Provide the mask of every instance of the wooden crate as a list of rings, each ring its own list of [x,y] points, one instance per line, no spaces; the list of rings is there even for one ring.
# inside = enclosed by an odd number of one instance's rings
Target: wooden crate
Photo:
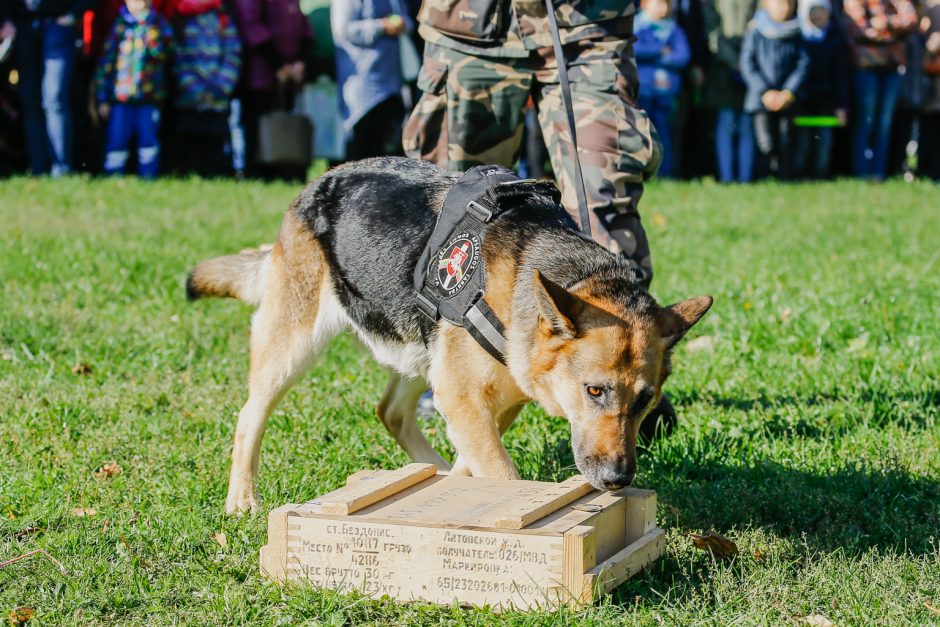
[[[262,573],[277,581],[306,581],[316,586],[344,591],[358,590],[376,598],[387,596],[402,601],[419,599],[436,603],[523,609],[588,604],[643,569],[664,552],[664,531],[655,525],[656,495],[650,490],[628,489],[615,493],[597,491],[580,475],[559,483],[499,480],[439,474],[432,464],[411,464],[395,471],[363,471],[350,476],[345,487],[303,504],[288,504],[269,513],[268,543],[260,552]]]

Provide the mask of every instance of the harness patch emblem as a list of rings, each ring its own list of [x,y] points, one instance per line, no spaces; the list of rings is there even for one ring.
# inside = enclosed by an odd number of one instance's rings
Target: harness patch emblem
[[[480,237],[471,233],[463,232],[452,237],[445,246],[440,249],[437,256],[437,286],[446,297],[450,297],[458,293],[466,286],[479,264],[480,258]]]

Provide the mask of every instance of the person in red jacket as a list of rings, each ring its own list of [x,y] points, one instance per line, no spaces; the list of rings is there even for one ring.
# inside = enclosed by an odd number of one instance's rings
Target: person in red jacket
[[[305,72],[304,60],[313,41],[313,34],[307,18],[301,11],[298,0],[233,0],[233,10],[242,39],[244,53],[240,97],[246,148],[246,175],[257,177],[304,178],[306,173],[265,171],[257,162],[259,121],[263,114],[290,103],[294,91],[302,85]]]

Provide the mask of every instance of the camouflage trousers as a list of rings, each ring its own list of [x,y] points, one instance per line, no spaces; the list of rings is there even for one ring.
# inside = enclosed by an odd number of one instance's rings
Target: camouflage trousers
[[[445,168],[460,172],[479,164],[500,164],[511,168],[520,156],[525,113],[530,96],[537,107],[539,122],[566,209],[578,221],[573,150],[553,52],[550,48],[534,51],[526,58],[483,57],[428,43],[418,84],[423,93],[406,126],[403,141],[407,156],[431,161]],[[594,240],[634,261],[646,286],[653,276],[649,248],[637,208],[643,182],[657,170],[662,154],[657,134],[645,112],[637,108],[638,77],[631,44],[625,38],[581,41],[565,46],[582,168]]]

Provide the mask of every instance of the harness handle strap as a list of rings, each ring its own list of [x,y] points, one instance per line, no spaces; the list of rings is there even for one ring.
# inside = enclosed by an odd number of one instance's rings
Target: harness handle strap
[[[585,189],[577,141],[576,126],[569,80],[555,12],[553,0],[545,0],[553,42],[554,53],[561,86],[562,98],[566,111],[569,130],[574,151],[575,177],[575,189],[578,203],[582,233],[591,238],[591,228]]]

